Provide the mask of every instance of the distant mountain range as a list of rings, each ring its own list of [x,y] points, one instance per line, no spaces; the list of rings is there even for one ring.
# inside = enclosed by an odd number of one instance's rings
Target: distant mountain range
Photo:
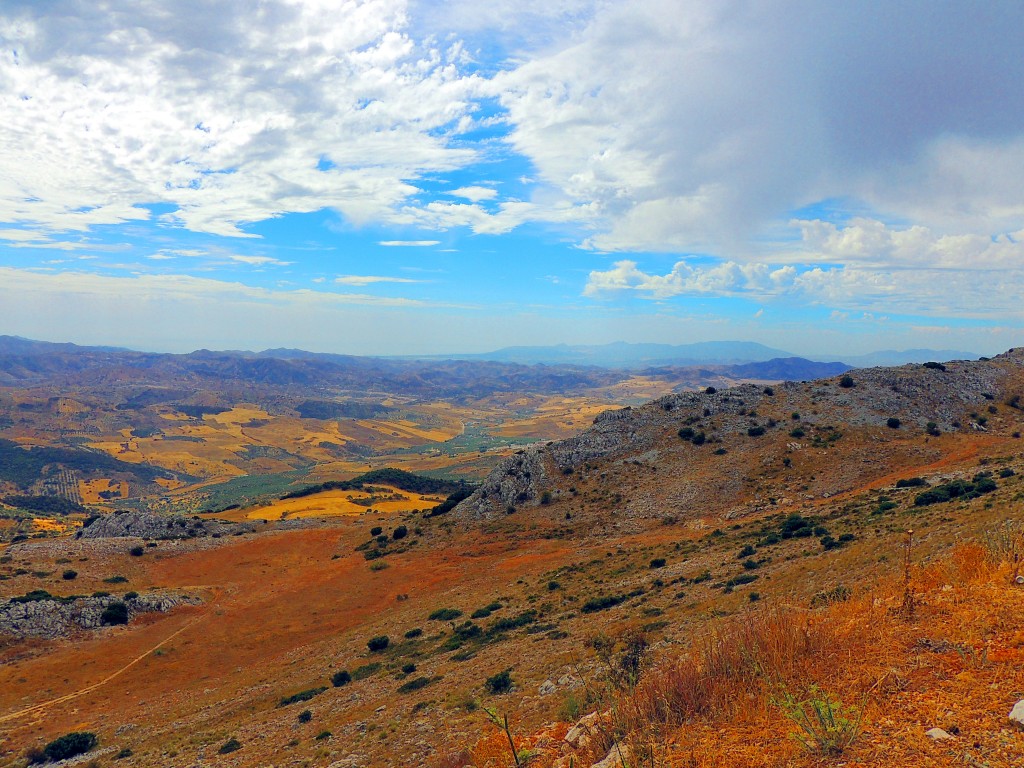
[[[486,353],[450,355],[458,359],[498,361],[532,365],[586,365],[613,368],[639,369],[648,367],[714,365],[737,365],[783,359],[808,359],[819,362],[838,362],[834,357],[812,356],[808,358],[799,358],[791,352],[754,342],[734,341],[719,341],[676,345],[666,344],[617,342],[601,345],[513,346]],[[912,349],[904,351],[887,350],[861,355],[844,357],[841,361],[851,367],[891,366],[932,361],[944,362],[955,359],[978,359],[978,354],[954,350]]]
[[[976,358],[974,354],[950,350],[883,351],[839,361],[811,360],[753,342],[727,341],[678,345],[615,343],[603,345],[512,346],[489,353],[411,358],[366,357],[274,348],[260,352],[199,350],[185,355],[139,352],[113,347],[94,347],[37,341],[11,336],[0,336],[0,385],[59,379],[80,384],[147,382],[182,385],[214,380],[288,387],[339,387],[435,396],[480,395],[489,392],[531,390],[556,391],[609,385],[635,372],[651,371],[695,384],[701,379],[716,377],[763,380],[804,380],[837,375],[851,368]]]

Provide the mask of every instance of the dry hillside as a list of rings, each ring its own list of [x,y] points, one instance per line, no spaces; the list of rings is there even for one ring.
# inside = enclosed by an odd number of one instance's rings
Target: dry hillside
[[[848,378],[674,395],[637,407],[602,414],[579,436],[510,456],[468,500],[447,515],[375,510],[318,518],[266,510],[261,521],[223,535],[176,539],[66,537],[13,543],[0,556],[0,591],[43,610],[46,598],[106,592],[132,606],[129,592],[198,598],[198,603],[129,616],[129,623],[5,640],[0,678],[0,764],[20,765],[63,733],[90,732],[98,741],[83,760],[111,766],[566,766],[613,765],[624,755],[629,766],[935,765],[1013,766],[1022,764],[1024,737],[1006,717],[1024,693],[1022,589],[1014,580],[1021,528],[1024,355],[1014,351],[989,361],[853,371]],[[830,732],[812,724],[806,747],[791,736],[816,701],[840,720]],[[953,738],[937,741],[925,734],[935,726]]]

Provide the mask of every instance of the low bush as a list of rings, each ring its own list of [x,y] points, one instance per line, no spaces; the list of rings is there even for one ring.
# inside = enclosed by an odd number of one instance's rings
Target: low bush
[[[485,688],[491,693],[496,695],[505,694],[512,690],[514,683],[510,674],[510,670],[505,670],[490,677],[485,680]]]
[[[901,425],[901,419],[894,417],[889,417],[886,422],[887,427],[894,429],[899,429]]]
[[[331,680],[333,687],[341,687],[348,684],[352,681],[352,675],[346,670],[341,670],[332,675]]]
[[[137,557],[144,555],[145,550],[143,546],[134,546],[129,551],[129,555]]]
[[[626,601],[627,597],[624,595],[607,595],[589,599],[580,609],[582,613],[593,613],[608,609],[618,605]]]
[[[72,732],[64,735],[52,741],[45,746],[42,753],[45,761],[56,762],[80,755],[90,751],[99,743],[95,733],[84,732]]]
[[[328,689],[325,685],[324,686],[308,689],[286,697],[281,699],[278,706],[283,707],[296,703],[310,700],[321,694]]]
[[[843,388],[851,388],[855,386],[854,380],[851,376],[847,374],[842,376],[839,381],[839,386]]]
[[[241,743],[235,738],[231,738],[223,744],[218,750],[218,754],[228,754],[240,750],[242,747]]]
[[[463,614],[462,610],[451,608],[444,608],[433,611],[428,617],[429,620],[434,621],[448,621],[456,619],[462,616]]]
[[[70,569],[63,571],[62,578],[65,580],[74,580],[78,575],[77,571]]]
[[[409,630],[403,635],[407,639],[413,639],[419,637],[423,634],[423,629],[418,627]]]
[[[650,561],[649,567],[652,569],[658,569],[666,566],[666,558],[655,558]]]
[[[367,642],[367,646],[370,652],[374,653],[383,651],[388,647],[390,640],[388,636],[377,636],[372,638]]]
[[[128,624],[129,616],[127,605],[123,602],[119,601],[115,601],[106,606],[101,615],[101,623],[105,625],[119,625]]]

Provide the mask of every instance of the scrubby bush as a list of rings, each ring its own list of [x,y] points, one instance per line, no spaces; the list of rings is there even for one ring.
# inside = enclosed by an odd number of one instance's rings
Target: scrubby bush
[[[56,762],[70,758],[87,752],[93,749],[98,743],[96,735],[90,732],[71,732],[56,739],[47,744],[43,750],[43,757],[45,761]]]
[[[144,555],[145,550],[143,546],[134,546],[129,551],[129,555],[137,557]]]
[[[129,619],[128,609],[125,603],[120,601],[115,601],[106,606],[101,615],[101,623],[105,625],[120,625],[127,624]]]
[[[375,537],[381,535],[383,531],[383,528],[379,526],[375,526],[370,529],[370,536]]]
[[[278,706],[282,707],[290,705],[295,703],[307,701],[321,694],[328,689],[325,685],[324,686],[308,689],[286,697],[281,699]]]
[[[403,635],[407,639],[413,639],[422,636],[423,632],[422,628],[417,627],[409,630]]]
[[[302,723],[306,723],[310,722],[312,718],[312,713],[309,709],[301,711],[297,717],[298,722]]]
[[[406,525],[401,525],[396,527],[392,533],[392,539],[396,541],[400,540],[406,537],[408,533],[408,529]]]
[[[486,679],[485,684],[486,689],[491,693],[497,695],[508,693],[513,688],[513,681],[510,674],[510,670],[505,670]]]
[[[231,738],[223,744],[218,750],[218,754],[229,754],[242,748],[241,744],[236,738]]]
[[[936,369],[934,370],[945,371],[947,367],[941,363],[932,361],[927,362],[923,363],[923,367],[930,369]]]
[[[582,613],[593,613],[611,608],[624,602],[627,598],[625,595],[607,595],[589,599],[580,609]]]
[[[456,619],[462,616],[463,614],[462,610],[451,608],[444,608],[433,611],[428,617],[429,620],[436,621],[447,621]]]
[[[78,575],[77,571],[70,569],[63,571],[62,578],[65,580],[74,580]]]
[[[854,380],[851,376],[847,374],[842,376],[839,381],[839,386],[843,388],[851,388],[855,386]]]
[[[901,425],[900,419],[895,417],[889,417],[886,422],[887,427],[894,429],[899,429]]]
[[[348,684],[352,681],[352,675],[346,670],[342,670],[335,673],[331,678],[332,685],[335,687],[342,687]]]
[[[367,642],[367,646],[370,652],[382,652],[388,647],[390,640],[388,636],[377,636],[372,638]]]
[[[747,431],[748,436],[752,437],[756,437],[761,436],[765,434],[765,428],[762,426],[750,426]]]
[[[908,478],[898,480],[895,485],[896,488],[923,487],[928,485],[927,481],[924,478],[918,477]]]
[[[666,558],[655,558],[650,561],[649,567],[652,569],[656,569],[664,567],[666,564]]]

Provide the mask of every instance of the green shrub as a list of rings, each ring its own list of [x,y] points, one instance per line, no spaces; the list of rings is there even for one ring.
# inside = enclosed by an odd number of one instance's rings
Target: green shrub
[[[316,741],[321,741],[329,739],[332,737],[332,733],[328,729],[318,734],[315,738]]]
[[[797,438],[803,438],[806,434],[803,429],[799,427],[795,427],[789,433],[790,437]]]
[[[756,550],[754,546],[748,544],[742,548],[738,555],[738,558],[745,558],[750,557],[756,554]]]
[[[128,579],[120,574],[115,576],[109,577],[103,580],[105,584],[106,583],[111,584],[128,583]]]
[[[418,677],[404,683],[397,689],[399,693],[407,693],[419,690],[435,682],[436,678]]]
[[[129,550],[129,554],[132,556],[138,557],[143,555],[145,551],[144,547],[140,546],[134,546]]]
[[[325,685],[324,686],[308,689],[281,699],[278,706],[283,707],[296,703],[310,700],[321,694],[328,689]]]
[[[352,675],[346,670],[342,670],[335,673],[331,678],[332,685],[335,687],[341,687],[348,684],[352,681]]]
[[[85,753],[93,749],[99,743],[96,735],[90,732],[71,732],[56,739],[47,744],[43,750],[43,756],[46,761],[57,762]]]
[[[132,591],[128,591],[130,592],[125,593],[124,598],[126,600],[132,600],[138,598],[139,596],[138,592]]]
[[[63,571],[62,578],[65,580],[74,580],[78,575],[77,571],[70,569]]]
[[[747,431],[748,436],[752,437],[756,437],[764,435],[766,430],[763,426],[750,426]]]
[[[312,718],[312,713],[309,709],[301,711],[297,717],[298,722],[302,723],[306,723],[310,722]]]
[[[703,445],[706,441],[706,434],[702,431],[698,431],[691,439],[691,443],[696,446]]]
[[[428,617],[429,620],[436,621],[448,621],[456,619],[462,616],[463,614],[462,610],[451,608],[444,608],[433,611]]]
[[[946,371],[946,366],[938,362],[931,361],[923,363],[923,367],[942,371]]]
[[[900,419],[895,417],[889,417],[886,422],[887,427],[894,429],[899,429],[901,425]]]
[[[352,681],[358,681],[368,678],[378,672],[381,668],[381,664],[375,662],[359,666],[354,669],[351,674]]]
[[[114,759],[124,759],[130,757],[135,753],[129,748],[122,748],[114,757]]]
[[[392,539],[396,541],[400,540],[406,537],[408,533],[408,529],[406,525],[401,525],[396,527],[392,533]]]
[[[608,609],[623,603],[628,598],[624,595],[608,595],[592,598],[587,601],[580,609],[582,613],[593,613]]]
[[[847,374],[842,376],[839,381],[839,386],[843,388],[851,388],[855,386],[855,382],[851,376]]]
[[[423,634],[423,630],[417,627],[409,630],[403,635],[407,639],[413,639],[419,637]]]
[[[678,435],[681,439],[689,441],[693,438],[695,434],[695,430],[690,427],[685,427],[678,430]]]
[[[383,531],[383,528],[379,526],[375,526],[370,529],[370,536],[375,537],[381,535]]]
[[[218,750],[218,754],[229,754],[242,748],[241,744],[236,738],[231,738],[223,744]]]
[[[559,581],[552,580],[547,583],[547,590],[552,591],[558,590],[561,586]]]
[[[924,478],[918,477],[901,479],[896,482],[895,487],[899,488],[920,487],[929,485]]]
[[[497,695],[508,693],[512,688],[514,684],[510,674],[510,670],[505,670],[486,679],[485,684],[486,689],[491,693]]]
[[[372,638],[367,642],[367,646],[370,652],[382,652],[388,647],[390,640],[388,636],[377,636]]]
[[[412,673],[416,671],[416,665],[412,663],[408,663],[403,665],[401,669],[402,673],[407,675]]]
[[[666,558],[655,558],[650,561],[649,567],[652,569],[656,569],[660,568],[665,567],[666,563]]]
[[[115,601],[106,606],[101,615],[101,623],[105,625],[120,625],[127,624],[129,619],[128,609],[125,603],[120,601]]]

